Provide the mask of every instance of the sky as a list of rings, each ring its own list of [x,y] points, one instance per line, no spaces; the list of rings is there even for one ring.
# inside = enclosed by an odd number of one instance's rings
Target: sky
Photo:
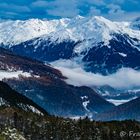
[[[74,17],[78,15],[85,16],[103,16],[109,19],[114,20],[132,20],[140,16],[140,0],[0,0],[0,18],[3,19],[15,19],[13,20],[20,19],[31,19],[29,18],[49,19],[66,18],[66,17],[70,18]]]

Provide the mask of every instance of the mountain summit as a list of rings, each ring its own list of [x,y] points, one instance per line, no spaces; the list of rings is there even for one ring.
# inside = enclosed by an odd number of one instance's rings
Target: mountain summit
[[[140,31],[132,28],[133,22],[113,22],[103,17],[94,16],[92,17],[81,17],[77,17],[72,19],[44,20],[32,19],[24,21],[2,21],[0,24],[0,39],[1,47],[5,47],[20,55],[30,57],[38,60],[50,62],[55,61],[61,59],[71,59],[79,63],[83,66],[86,71],[90,71],[96,73],[101,73],[107,75],[107,74],[116,72],[119,68],[126,67],[132,68],[137,70],[140,69],[140,61],[138,61],[140,58]]]
[[[45,35],[57,40],[61,41],[64,39],[71,39],[76,41],[88,39],[95,39],[92,41],[99,42],[105,42],[107,43],[111,37],[110,35],[114,33],[118,33],[127,34],[131,37],[134,38],[139,38],[140,33],[131,29],[130,25],[135,23],[138,22],[138,19],[132,22],[113,22],[100,16],[86,17],[77,16],[77,17],[71,19],[65,18],[60,19],[56,20],[42,20],[38,19],[20,20],[13,20],[15,21],[9,20],[5,20],[0,22],[0,36],[1,38],[0,43],[13,45],[21,43],[40,36]]]

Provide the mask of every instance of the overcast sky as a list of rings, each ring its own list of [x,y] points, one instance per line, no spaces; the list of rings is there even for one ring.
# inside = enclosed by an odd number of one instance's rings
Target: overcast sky
[[[130,20],[140,16],[140,0],[0,0],[0,18],[9,19],[19,19],[40,18],[46,18],[50,19],[66,17],[74,17],[77,15],[87,16],[94,15],[98,15],[106,17],[110,19],[117,20]]]

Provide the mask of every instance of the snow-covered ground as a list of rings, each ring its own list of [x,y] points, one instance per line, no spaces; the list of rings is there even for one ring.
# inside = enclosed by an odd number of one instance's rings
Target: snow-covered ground
[[[31,75],[31,74],[26,72],[20,71],[13,72],[9,71],[6,71],[0,70],[0,80],[3,80],[4,78],[8,78],[6,79],[11,78],[17,78],[21,75],[25,77],[30,77]]]
[[[89,101],[87,96],[82,96],[81,98],[83,102],[82,104],[84,108],[87,112],[90,112],[88,108],[88,104],[91,102]]]
[[[20,134],[19,133],[15,128],[12,129],[7,127],[4,131],[3,129],[2,135],[6,136],[8,138],[6,139],[19,140],[27,140]]]

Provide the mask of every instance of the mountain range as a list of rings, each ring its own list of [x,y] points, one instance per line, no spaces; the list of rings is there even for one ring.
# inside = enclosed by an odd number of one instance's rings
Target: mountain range
[[[37,59],[38,60],[50,62],[61,59],[71,59],[79,63],[83,66],[86,71],[90,71],[96,73],[100,73],[105,75],[116,72],[119,68],[126,67],[132,68],[138,70],[140,69],[140,62],[138,61],[140,57],[140,32],[138,27],[139,23],[139,18],[132,22],[113,22],[109,20],[102,17],[84,17],[78,16],[78,17],[71,19],[49,20],[51,21],[46,20],[30,19],[32,20],[22,21],[18,20],[16,21],[2,21],[0,24],[0,38],[1,38],[0,42],[2,47],[8,48],[17,54]]]
[[[139,104],[139,99],[133,99],[139,97],[139,91],[135,95],[133,90],[131,91],[114,89],[108,85],[93,87],[71,85],[66,82],[69,77],[64,76],[62,71],[58,70],[49,64],[58,60],[69,60],[76,63],[87,72],[107,76],[115,73],[122,68],[130,68],[136,71],[140,71],[140,41],[139,18],[131,22],[119,22],[111,21],[102,17],[84,17],[78,16],[72,19],[46,20],[32,19],[23,21],[19,20],[11,21],[13,20],[4,20],[0,21],[0,80],[6,83],[14,90],[31,100],[50,114],[65,117],[82,117],[87,115],[91,118],[97,119],[96,116],[102,120],[111,120],[115,119],[119,120],[124,119],[135,119],[139,120],[139,111],[135,110],[133,105]],[[122,100],[124,96],[127,100],[131,98],[134,100],[116,107],[111,102],[112,99],[117,99]],[[128,115],[128,107],[131,111],[132,115]],[[118,112],[124,110],[123,114],[118,115]],[[138,90],[140,87],[136,85]]]
[[[74,116],[84,116],[88,114],[99,113],[107,110],[112,108],[114,105],[108,102],[99,95],[93,90],[88,87],[78,87],[71,85],[69,85],[63,80],[67,78],[63,76],[59,70],[54,69],[54,68],[39,61],[34,60],[16,55],[9,51],[2,48],[0,48],[0,57],[1,57],[0,61],[1,65],[0,70],[0,76],[2,81],[5,82],[12,87],[12,88],[35,102],[43,108],[50,114],[60,116],[66,117],[67,116],[71,117]]]

